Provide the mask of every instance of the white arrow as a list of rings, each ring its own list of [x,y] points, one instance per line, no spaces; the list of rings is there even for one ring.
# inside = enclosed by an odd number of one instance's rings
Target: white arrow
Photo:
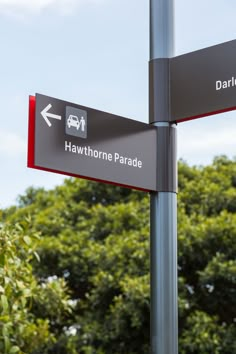
[[[41,111],[41,114],[48,125],[50,128],[52,124],[51,123],[48,118],[51,118],[61,120],[61,116],[55,114],[49,113],[48,112],[52,106],[53,105],[49,104]]]

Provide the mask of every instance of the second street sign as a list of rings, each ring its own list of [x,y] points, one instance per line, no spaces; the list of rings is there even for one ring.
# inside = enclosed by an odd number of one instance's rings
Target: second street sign
[[[83,178],[106,182],[148,191],[156,191],[156,128],[144,123],[139,122],[83,106],[39,94],[30,97],[29,118],[28,167],[50,171]]]
[[[170,79],[171,101],[171,120],[178,122],[233,110],[236,110],[236,40],[228,42],[179,56],[170,59]]]

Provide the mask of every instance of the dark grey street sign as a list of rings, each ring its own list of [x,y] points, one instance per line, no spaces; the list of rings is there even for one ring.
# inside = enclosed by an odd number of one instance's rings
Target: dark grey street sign
[[[35,98],[31,96],[29,123],[29,133],[28,166],[31,167],[99,181],[107,182],[149,191],[155,191],[157,187],[156,183],[156,128],[147,124],[100,111],[90,108],[39,94]]]
[[[190,53],[172,58],[170,61],[170,78],[171,100],[171,120],[178,122],[224,112],[236,109],[236,40],[234,40]]]

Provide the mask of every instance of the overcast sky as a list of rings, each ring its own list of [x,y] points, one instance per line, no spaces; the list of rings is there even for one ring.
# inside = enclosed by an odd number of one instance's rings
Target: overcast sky
[[[14,204],[18,195],[23,194],[26,188],[30,186],[50,188],[62,182],[64,177],[56,174],[27,169],[26,164],[28,109],[28,96],[39,93],[142,121],[148,123],[148,71],[149,49],[149,0],[0,0],[0,102],[1,106],[0,121],[0,159],[1,165],[0,208]],[[236,38],[236,2],[232,0],[175,0],[175,55],[186,53]],[[190,165],[210,164],[215,155],[225,154],[231,157],[236,156],[236,111],[184,123],[178,124],[178,157],[185,159]]]

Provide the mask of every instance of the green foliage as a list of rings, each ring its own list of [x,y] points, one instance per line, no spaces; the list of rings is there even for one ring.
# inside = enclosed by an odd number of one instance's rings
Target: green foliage
[[[192,353],[197,354],[197,353],[212,354],[212,353],[217,354],[222,353],[222,339],[225,334],[225,329],[221,326],[217,325],[218,318],[212,317],[203,312],[197,311],[191,314],[187,320],[187,325],[182,335],[180,344],[182,348],[182,354],[188,354]],[[189,338],[193,338],[190,342]]]
[[[37,294],[38,285],[33,276],[32,271],[32,267],[30,263],[35,254],[36,243],[32,241],[39,239],[36,234],[27,235],[25,222],[24,225],[16,224],[15,228],[6,227],[2,227],[0,231],[0,290],[1,294],[0,299],[0,351],[5,354],[18,353],[22,353],[35,345],[39,347],[48,343],[51,339],[48,329],[47,321],[41,321],[33,318],[27,313],[32,305],[32,298]]]
[[[180,337],[180,343],[181,353],[207,353],[219,353],[228,354],[236,352],[236,330],[235,326],[236,310],[236,270],[235,265],[236,243],[236,187],[235,183],[236,173],[236,162],[228,160],[225,156],[214,159],[212,166],[197,168],[190,168],[185,163],[180,163],[180,174],[181,186],[179,196],[179,227],[178,231],[179,253]]]
[[[224,210],[234,213],[236,212],[236,165],[235,161],[231,161],[223,156],[214,159],[213,164],[210,166],[199,168],[194,167],[192,168],[188,167],[184,162],[180,163],[179,168],[179,187],[181,195],[181,201],[184,203],[186,214],[191,215],[195,213],[207,216],[217,215],[219,213]]]
[[[149,195],[143,193],[83,180],[67,179],[64,184],[51,191],[29,188],[24,196],[19,197],[19,206],[2,211],[3,221],[17,226],[27,215],[31,215],[30,234],[27,228],[22,233],[22,247],[12,252],[19,254],[26,267],[23,276],[15,272],[15,278],[31,291],[27,293],[25,317],[29,330],[25,338],[18,335],[16,330],[7,336],[13,352],[19,345],[20,350],[26,350],[18,343],[23,343],[29,354],[109,354],[140,354],[149,352]],[[235,261],[236,247],[236,162],[223,156],[215,159],[210,167],[190,167],[182,161],[179,164],[178,229],[179,269],[179,314],[180,354],[231,354],[236,352],[236,265]],[[11,296],[4,296],[6,285],[3,281],[0,288],[3,315],[12,307]],[[32,243],[33,235],[40,232],[41,239]],[[4,261],[5,250],[1,255],[0,264]],[[33,255],[36,248],[40,261]],[[13,318],[9,318],[9,322],[12,329]],[[6,344],[2,333],[3,349]],[[12,292],[15,287],[9,286]],[[31,335],[31,341],[26,342]]]
[[[47,284],[38,282],[40,281],[33,276],[32,262],[34,258],[38,261],[39,257],[36,250],[39,239],[38,234],[30,232],[29,227],[31,220],[29,219],[12,227],[6,225],[1,227],[0,232],[0,337],[0,352],[4,354],[23,353],[42,353],[46,347],[51,346],[55,341],[55,335],[51,331],[51,320],[61,322],[60,314],[70,309],[67,302],[68,298],[67,291],[63,280],[58,280]],[[34,309],[40,307],[44,311],[38,313],[36,317]]]

